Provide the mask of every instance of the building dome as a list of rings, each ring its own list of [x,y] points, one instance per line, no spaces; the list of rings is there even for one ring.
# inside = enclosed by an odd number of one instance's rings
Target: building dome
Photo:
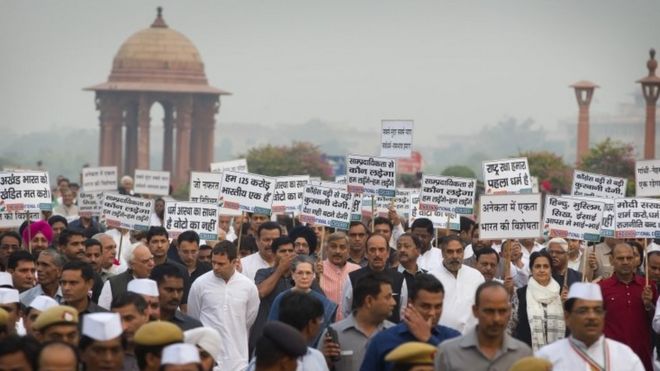
[[[88,88],[90,90],[167,91],[194,92],[203,93],[228,94],[223,91],[209,86],[204,70],[204,64],[196,47],[188,38],[179,32],[168,27],[162,16],[162,8],[159,7],[157,17],[150,27],[137,32],[128,38],[121,46],[115,56],[108,82]]]

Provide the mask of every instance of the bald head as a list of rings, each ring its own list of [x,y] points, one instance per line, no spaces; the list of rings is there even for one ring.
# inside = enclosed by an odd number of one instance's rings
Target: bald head
[[[63,343],[56,342],[45,345],[39,353],[38,362],[38,369],[42,371],[73,371],[78,369],[78,361],[77,356],[74,350],[70,345]]]
[[[154,258],[151,252],[147,246],[139,242],[134,248],[132,252],[129,257],[129,265],[132,270],[134,275],[138,278],[148,278],[152,270],[155,265]]]

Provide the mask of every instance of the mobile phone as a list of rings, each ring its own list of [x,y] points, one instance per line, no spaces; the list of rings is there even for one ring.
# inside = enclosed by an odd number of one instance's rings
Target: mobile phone
[[[338,339],[338,335],[337,333],[331,326],[327,327],[327,335],[329,335],[333,343],[340,345]],[[330,357],[332,362],[337,362],[341,359],[341,355],[337,356]]]

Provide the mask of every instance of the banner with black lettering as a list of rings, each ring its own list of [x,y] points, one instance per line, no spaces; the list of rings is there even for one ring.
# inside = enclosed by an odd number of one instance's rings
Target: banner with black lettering
[[[474,205],[477,181],[473,179],[445,176],[434,176],[424,175],[421,182],[420,209],[432,211],[438,210],[454,214],[470,215],[474,214]]]
[[[635,171],[636,189],[636,197],[653,197],[660,196],[660,159],[656,159],[654,160],[640,160],[636,161]]]
[[[533,238],[537,238],[541,236],[543,223],[541,209],[541,194],[499,194],[497,195],[481,195],[480,200],[480,217],[479,230],[481,239],[490,239],[499,240],[504,239]]]
[[[514,193],[531,193],[533,187],[528,164],[527,158],[514,158],[510,159],[506,159],[483,162],[483,171],[485,192],[487,195],[491,194]]]
[[[347,188],[349,192],[376,196],[395,197],[396,180],[396,160],[387,158],[369,156],[349,155],[347,158]]]
[[[218,205],[210,204],[187,202],[166,202],[164,218],[164,226],[168,231],[170,238],[176,238],[178,235],[187,230],[192,230],[198,233],[201,240],[217,240]]]
[[[170,181],[170,171],[162,171],[144,170],[136,169],[134,179],[134,192],[137,194],[141,194],[163,196],[169,195]]]
[[[573,196],[586,196],[604,198],[624,198],[626,193],[627,179],[623,178],[607,176],[603,175],[576,170],[574,170],[573,182],[571,194]]]
[[[24,171],[17,172],[0,172],[0,206],[7,211],[11,211],[32,210],[36,209],[49,211],[52,210],[52,199],[48,172]]]
[[[640,198],[622,198],[615,200],[615,238],[653,238],[655,239],[660,238],[660,200]]]
[[[102,204],[101,217],[109,228],[123,228],[131,230],[140,230],[145,231],[149,229],[150,223],[150,219],[153,208],[153,200],[112,193],[104,193]]]
[[[82,168],[82,183],[81,190],[84,192],[100,192],[107,191],[116,192],[118,189],[118,184],[117,179],[118,175],[116,166],[110,166],[106,167],[98,167],[92,168],[90,167]]]
[[[276,177],[275,193],[273,199],[272,209],[273,213],[299,213],[305,187],[309,182],[309,177],[307,174],[302,176],[292,176]]]
[[[351,212],[353,205],[354,196],[349,192],[341,190],[312,185],[307,185],[304,191],[300,219],[301,222],[325,226],[344,230],[348,230],[351,219]]]
[[[220,188],[220,195],[223,208],[270,215],[273,201],[273,195],[275,188],[276,179],[258,174],[245,173],[230,171],[224,171],[222,174],[222,182]]]
[[[584,200],[575,198],[569,198],[547,195],[544,210],[544,222],[549,232],[549,237],[559,237],[594,242],[599,242],[601,226],[605,204],[601,202]]]

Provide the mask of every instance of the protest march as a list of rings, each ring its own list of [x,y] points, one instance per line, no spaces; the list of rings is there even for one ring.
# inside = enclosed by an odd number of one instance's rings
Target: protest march
[[[334,119],[351,123],[336,137],[320,119],[298,127],[278,122],[272,131],[252,122],[262,114],[275,123],[280,106],[339,105],[314,94],[327,88],[311,79],[310,60],[321,60],[339,71],[334,54],[357,59],[362,56],[331,46],[321,54],[311,47],[320,36],[299,17],[281,17],[280,22],[297,25],[286,38],[310,48],[308,55],[283,62],[269,53],[286,55],[280,44],[269,45],[259,56],[233,49],[231,57],[250,55],[249,64],[211,54],[204,63],[195,44],[169,26],[159,6],[152,24],[130,36],[117,51],[107,80],[82,89],[97,109],[93,158],[74,155],[73,149],[86,140],[71,137],[58,151],[48,151],[31,142],[29,150],[45,158],[36,162],[17,155],[7,161],[0,152],[0,371],[560,371],[565,370],[660,371],[660,162],[655,153],[655,113],[660,87],[654,50],[649,51],[648,76],[641,78],[642,94],[634,97],[647,107],[624,108],[626,131],[645,114],[644,150],[635,143],[589,141],[589,105],[596,85],[584,80],[573,85],[579,107],[577,139],[562,133],[530,144],[517,134],[523,129],[540,138],[546,128],[530,130],[532,120],[482,130],[478,140],[469,142],[456,133],[483,105],[473,104],[448,126],[425,111],[452,109],[452,98],[477,83],[464,75],[468,88],[444,93],[434,86],[439,108],[409,103],[396,108],[386,103],[375,109],[351,97],[337,94],[364,112]],[[264,79],[281,64],[294,64],[297,80],[308,79],[303,94],[315,97],[309,102],[267,91],[268,103],[244,103],[261,93],[257,83],[243,95],[212,86],[210,70],[221,62],[224,69],[251,67],[231,83],[254,75],[270,88],[285,81]],[[417,84],[402,87],[398,77],[416,72],[377,66],[379,60],[416,58],[370,55],[373,45],[347,33],[341,43],[363,43],[370,60],[366,75],[379,75],[380,89],[363,90],[379,97],[416,95]],[[222,25],[223,36],[233,37],[250,29],[250,42],[267,43],[268,37],[284,38],[278,29],[259,29],[260,18],[252,12],[242,31],[213,12],[188,17],[203,25],[205,16]],[[446,73],[441,82],[461,73],[441,64],[454,59],[475,66],[464,56],[411,53]],[[229,115],[248,108],[256,116],[216,122],[216,115],[237,100]],[[566,142],[577,149],[569,159],[540,145],[562,147]],[[342,81],[342,71],[340,91],[361,90],[362,80]],[[387,39],[387,50],[410,53],[393,39]],[[388,19],[388,26],[411,32],[393,21],[405,16],[403,12]],[[599,115],[608,131],[617,124],[606,115]],[[492,59],[493,49],[473,53]],[[303,89],[294,80],[285,92]],[[334,32],[344,27],[343,20],[332,25]],[[122,18],[108,12],[108,23]],[[62,154],[67,167],[55,162]]]

